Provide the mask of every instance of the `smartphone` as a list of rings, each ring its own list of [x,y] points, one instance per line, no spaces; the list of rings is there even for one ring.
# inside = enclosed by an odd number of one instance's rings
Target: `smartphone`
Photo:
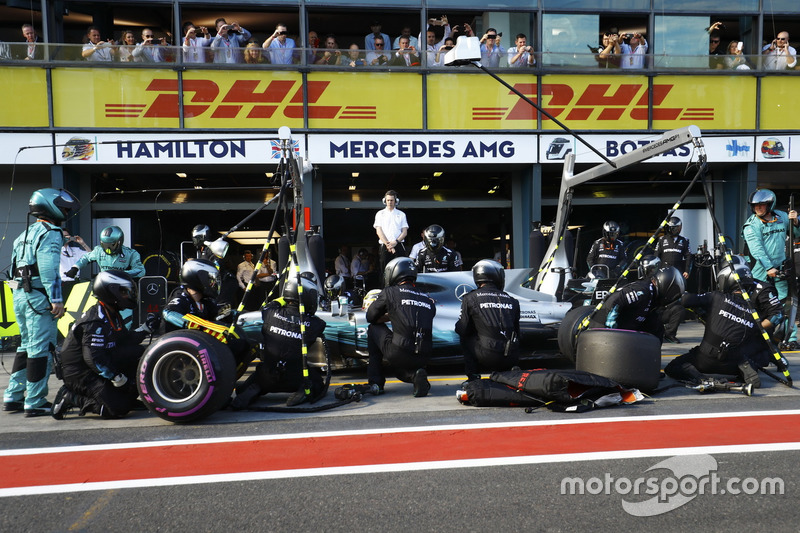
[[[737,45],[737,49],[738,51],[742,51],[743,47],[743,42],[739,41]]]

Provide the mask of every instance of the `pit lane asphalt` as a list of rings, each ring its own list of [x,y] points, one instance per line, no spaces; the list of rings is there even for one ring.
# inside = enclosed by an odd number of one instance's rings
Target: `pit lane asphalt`
[[[795,473],[800,451],[714,454],[722,475],[762,477],[781,475],[786,479],[786,495],[779,497],[751,496],[742,499],[731,496],[702,497],[674,511],[648,518],[632,517],[621,510],[619,493],[567,497],[559,492],[559,482],[566,476],[603,477],[607,474],[635,479],[644,475],[664,457],[651,457],[590,461],[333,476],[107,490],[0,498],[0,531],[214,531],[238,529],[244,531],[409,531],[484,531],[495,530],[558,531],[616,531],[628,529],[664,531],[726,531],[735,526],[750,531],[797,531],[800,515],[796,500],[798,481]],[[701,394],[685,388],[673,388],[641,403],[576,414],[557,413],[542,409],[526,414],[521,408],[477,408],[460,405],[454,395],[464,377],[457,368],[432,368],[430,396],[413,399],[410,385],[389,380],[385,394],[324,412],[307,414],[222,411],[196,424],[176,425],[144,412],[135,412],[125,419],[110,421],[70,414],[63,422],[48,417],[24,418],[21,414],[0,413],[0,450],[112,443],[156,442],[176,440],[448,425],[467,425],[509,422],[603,419],[617,417],[800,409],[800,393],[762,375],[762,386],[752,398],[733,393]],[[662,366],[699,342],[703,326],[685,322],[678,331],[683,344],[664,344]],[[332,385],[366,380],[364,370],[335,373]],[[267,396],[257,405],[282,405],[286,395]],[[791,370],[799,362],[797,353],[788,353]],[[5,387],[9,376],[0,369],[0,386]],[[50,395],[51,399],[60,384],[52,377]],[[6,353],[5,364],[8,369],[12,360]],[[324,401],[334,401],[331,391]]]

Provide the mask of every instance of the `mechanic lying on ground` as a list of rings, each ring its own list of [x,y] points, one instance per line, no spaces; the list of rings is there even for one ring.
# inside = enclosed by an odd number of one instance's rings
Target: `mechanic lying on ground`
[[[104,418],[119,418],[127,414],[135,404],[138,393],[135,383],[135,378],[139,360],[145,349],[140,343],[158,327],[161,318],[157,315],[150,315],[147,322],[135,331],[130,331],[124,327],[120,311],[134,308],[137,301],[136,285],[132,277],[123,271],[108,270],[98,273],[93,282],[93,293],[99,301],[82,315],[72,326],[61,350],[61,360],[64,384],[57,393],[52,409],[52,416],[60,421],[72,407],[80,408],[80,415],[90,412],[100,415]]]
[[[700,345],[693,348],[687,353],[674,359],[665,367],[665,373],[676,380],[699,384],[711,374],[733,375],[756,388],[760,387],[760,380],[756,368],[768,366],[773,359],[768,345],[762,336],[736,282],[731,267],[727,266],[716,276],[719,290],[699,295],[685,294],[682,299],[684,307],[700,307],[708,310],[705,332]],[[749,267],[738,263],[734,268],[750,298],[759,316],[763,318],[762,325],[768,330],[783,318],[783,310],[774,287],[755,282]]]

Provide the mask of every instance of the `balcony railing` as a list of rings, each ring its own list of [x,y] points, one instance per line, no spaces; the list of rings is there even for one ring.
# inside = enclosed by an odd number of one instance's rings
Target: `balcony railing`
[[[41,43],[33,61],[25,59],[28,49],[25,43],[1,43],[0,48],[0,64],[18,65],[36,62],[76,65],[161,67],[179,65],[186,68],[332,69],[344,70],[355,69],[445,69],[444,60],[446,50],[401,52],[397,50],[380,51],[357,49],[265,49],[256,43],[244,48],[225,48],[173,46],[133,46],[102,43],[98,45],[87,44]],[[670,71],[748,73],[792,73],[800,71],[800,63],[793,68],[787,68],[780,58],[761,54],[747,55],[713,56],[652,54],[633,57],[624,55],[606,58],[590,53],[545,52],[534,52],[534,63],[519,67],[509,66],[509,56],[507,52],[494,58],[482,60],[484,66],[518,72],[529,71],[546,72],[550,71],[577,70],[629,73],[640,71]]]

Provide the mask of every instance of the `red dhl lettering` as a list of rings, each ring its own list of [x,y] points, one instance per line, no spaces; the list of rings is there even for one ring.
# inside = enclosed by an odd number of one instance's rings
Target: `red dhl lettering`
[[[561,120],[582,120],[617,121],[627,113],[632,120],[648,121],[649,96],[646,84],[639,84],[621,84],[613,88],[611,84],[589,84],[577,98],[573,87],[565,84],[542,84],[542,107],[551,115]],[[653,120],[682,120],[693,121],[714,119],[714,108],[681,108],[669,107],[662,105],[674,85],[653,85]],[[511,108],[505,107],[492,108],[480,107],[473,107],[473,120],[515,120],[536,121],[537,110],[524,101],[519,99]],[[537,85],[533,83],[518,83],[513,87],[532,100],[537,101]]]
[[[228,91],[220,98],[221,90],[213,80],[183,80],[184,103],[183,111],[185,119],[207,115],[213,119],[232,119],[237,118],[260,119],[271,119],[281,108],[283,117],[293,119],[303,119],[303,87],[301,83],[289,80],[273,80],[264,88],[259,91],[260,80],[236,80]],[[179,118],[180,114],[178,81],[169,79],[153,79],[145,90],[158,93],[152,104],[106,104],[106,117]],[[376,106],[334,106],[316,105],[331,82],[327,81],[309,81],[306,85],[309,119],[366,119],[377,119]]]

